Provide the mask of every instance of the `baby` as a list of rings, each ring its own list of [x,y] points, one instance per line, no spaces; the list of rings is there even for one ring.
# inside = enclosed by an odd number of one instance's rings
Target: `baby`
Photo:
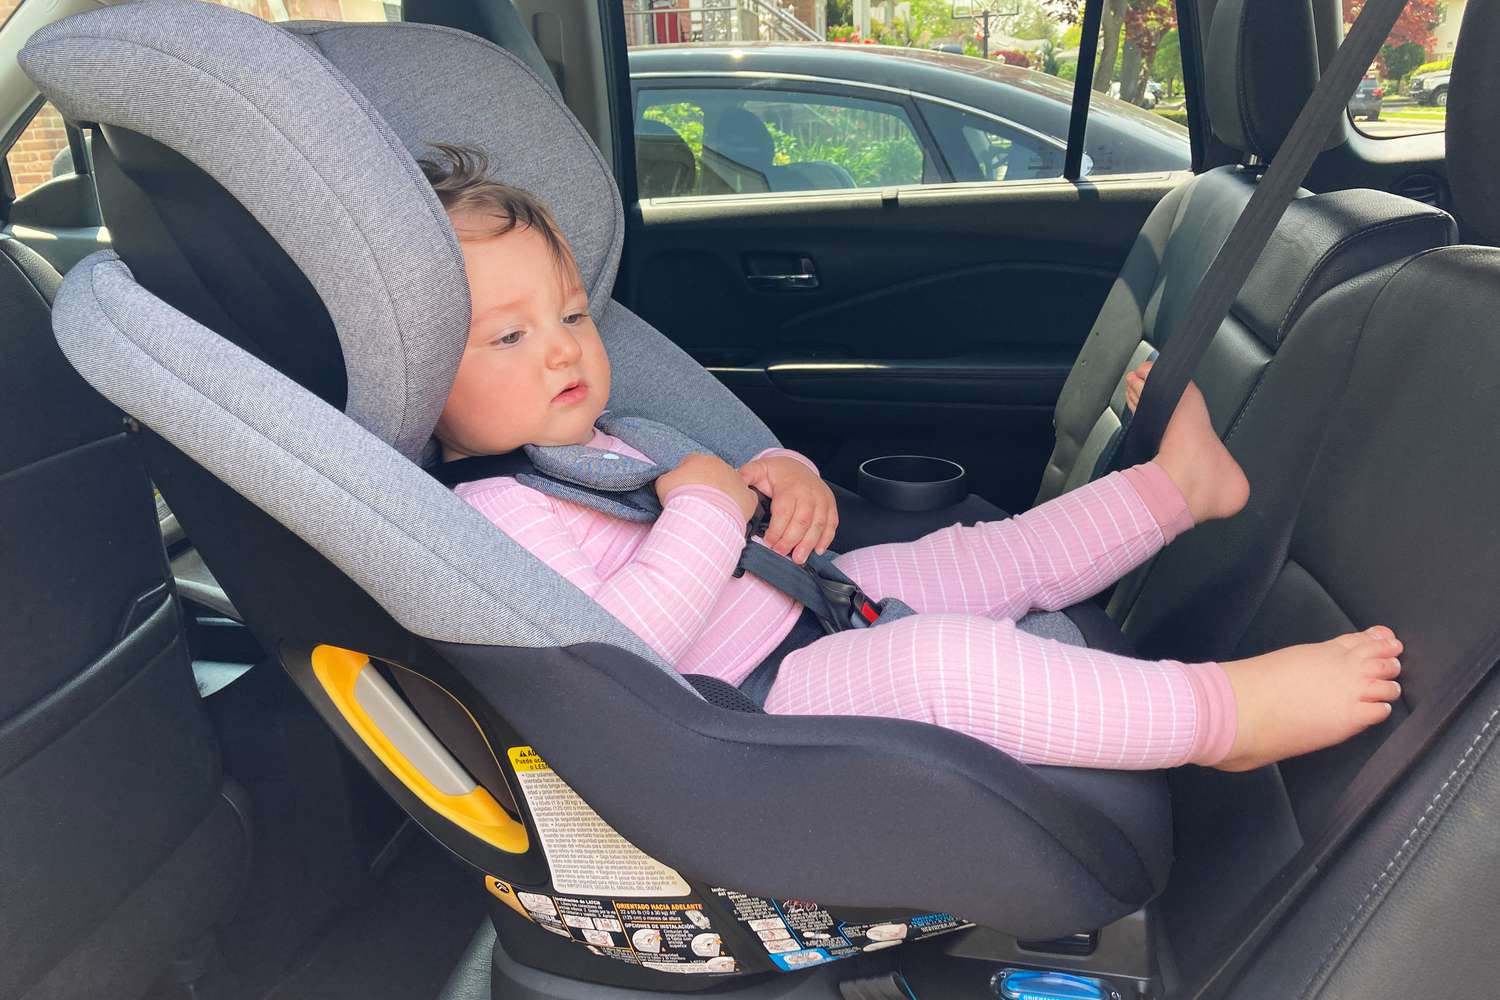
[[[1004,521],[946,528],[912,543],[879,545],[841,555],[836,564],[872,596],[899,598],[919,613],[887,624],[825,636],[787,654],[764,706],[769,713],[892,716],[948,726],[1034,764],[1156,769],[1190,762],[1240,771],[1331,745],[1387,718],[1398,695],[1400,641],[1384,626],[1225,664],[1137,660],[1035,637],[1017,629],[1014,621],[1032,609],[1056,610],[1089,597],[1145,561],[1184,529],[1238,512],[1248,499],[1247,479],[1213,430],[1201,394],[1190,385],[1169,424],[1156,457]],[[675,668],[739,683],[788,636],[802,610],[791,598],[751,575],[733,576],[758,489],[772,501],[765,544],[799,562],[829,546],[838,523],[833,495],[810,461],[794,452],[773,448],[736,469],[712,455],[691,455],[654,484],[664,512],[652,525],[629,522],[534,491],[507,476],[461,484],[457,494],[625,624]],[[435,432],[445,461],[508,452],[527,445],[589,445],[642,459],[640,452],[595,428],[610,396],[610,366],[572,253],[547,209],[528,193],[486,180],[483,158],[456,147],[438,147],[444,162],[422,162],[460,240],[472,298],[472,324],[457,376]],[[1149,365],[1126,380],[1131,401],[1138,399]]]

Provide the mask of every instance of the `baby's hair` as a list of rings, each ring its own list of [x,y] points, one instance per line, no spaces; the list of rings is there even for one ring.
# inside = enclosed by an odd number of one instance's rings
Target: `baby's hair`
[[[420,159],[418,163],[446,212],[451,216],[461,213],[473,213],[491,216],[495,221],[495,228],[472,235],[484,238],[502,235],[526,226],[541,235],[561,266],[576,269],[576,262],[554,217],[542,201],[528,191],[489,179],[487,158],[483,151],[468,147],[434,142],[431,146],[441,159]]]

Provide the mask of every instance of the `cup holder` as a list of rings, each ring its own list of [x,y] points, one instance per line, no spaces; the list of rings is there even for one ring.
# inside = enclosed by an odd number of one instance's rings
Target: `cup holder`
[[[857,486],[859,494],[872,503],[890,510],[905,512],[920,512],[937,510],[961,502],[967,495],[967,476],[964,467],[954,462],[929,456],[901,455],[868,459],[858,467]]]

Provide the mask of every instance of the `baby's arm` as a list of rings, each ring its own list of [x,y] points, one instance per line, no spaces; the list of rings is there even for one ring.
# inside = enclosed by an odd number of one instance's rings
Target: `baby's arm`
[[[602,516],[555,500],[512,481],[464,497],[507,534],[615,616],[672,665],[695,643],[736,565],[744,542],[744,519],[734,501],[720,490],[698,485],[679,486],[668,494],[663,512],[631,559],[607,578],[602,577],[569,528],[568,518]],[[621,530],[631,530],[621,521]]]

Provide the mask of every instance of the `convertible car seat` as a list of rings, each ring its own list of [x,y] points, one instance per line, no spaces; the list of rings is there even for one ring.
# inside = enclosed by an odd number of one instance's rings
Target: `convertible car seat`
[[[1204,66],[1207,100],[1216,137],[1245,157],[1243,163],[1207,171],[1170,192],[1152,211],[1130,251],[1058,398],[1054,416],[1056,440],[1036,497],[1038,504],[1091,480],[1117,444],[1125,408],[1124,375],[1167,343],[1184,318],[1197,286],[1254,191],[1260,173],[1285,138],[1320,75],[1311,5],[1305,0],[1225,0],[1214,8]],[[1195,374],[1220,435],[1232,433],[1236,418],[1280,348],[1290,340],[1313,304],[1337,286],[1388,263],[1457,239],[1452,219],[1443,211],[1380,190],[1345,190],[1316,195],[1303,191],[1288,207]],[[1133,587],[1127,582],[1117,594],[1111,613],[1120,616]]]
[[[0,558],[6,601],[0,651],[0,996],[17,1000],[143,996],[171,973],[174,960],[207,954],[211,932],[235,909],[248,865],[250,830],[246,793],[225,776],[213,732],[195,686],[187,641],[137,440],[118,411],[76,376],[53,340],[50,307],[61,276],[18,240],[0,239],[0,358],[0,519],[7,527]]]
[[[68,118],[93,127],[98,187],[119,251],[95,255],[67,276],[54,319],[60,343],[87,380],[143,424],[153,477],[236,606],[358,756],[426,829],[470,863],[496,898],[496,927],[509,954],[578,978],[643,988],[698,989],[754,974],[796,970],[977,924],[1038,941],[1098,927],[1138,909],[1162,889],[1171,860],[1170,815],[1160,774],[1030,768],[950,730],[897,720],[771,716],[712,705],[629,631],[519,547],[418,467],[465,341],[470,307],[454,232],[413,160],[437,141],[482,147],[501,179],[538,192],[553,208],[576,253],[614,369],[613,408],[667,421],[737,464],[776,442],[729,391],[609,295],[623,232],[621,203],[599,154],[555,94],[517,57],[462,32],[417,25],[271,25],[214,5],[170,1],[99,10],[39,30],[23,53],[23,67]],[[517,135],[548,135],[539,147],[516,142]],[[267,73],[297,86],[266,88]]]

